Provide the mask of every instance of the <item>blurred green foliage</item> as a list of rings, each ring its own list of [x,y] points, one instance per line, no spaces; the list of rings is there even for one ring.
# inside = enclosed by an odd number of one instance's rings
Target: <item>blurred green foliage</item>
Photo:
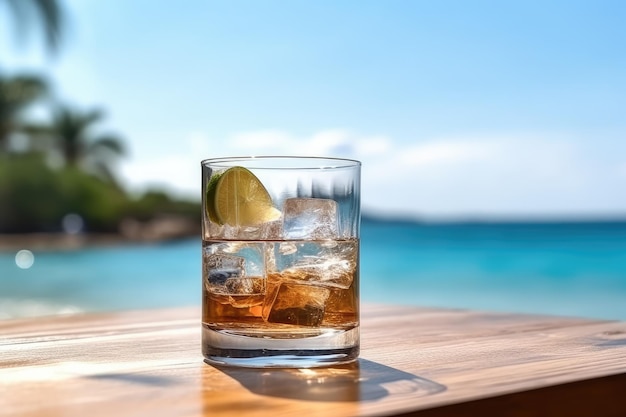
[[[151,191],[138,198],[131,197],[114,183],[105,180],[72,167],[53,169],[46,164],[44,155],[37,153],[0,155],[0,233],[62,232],[62,219],[69,214],[77,214],[84,220],[84,232],[117,233],[122,220],[131,219],[143,222],[153,220],[156,216],[171,215],[199,222],[200,212],[200,204],[195,202],[177,201],[160,191]]]
[[[70,214],[80,216],[83,232],[119,233],[125,220],[133,220],[135,225],[165,218],[182,219],[187,228],[180,233],[193,231],[200,222],[200,202],[176,201],[162,191],[154,190],[137,197],[129,195],[120,185],[113,169],[115,160],[124,155],[123,141],[118,135],[95,131],[93,126],[103,119],[103,112],[98,109],[71,108],[54,98],[45,77],[25,73],[12,75],[0,73],[0,233],[64,232],[63,219]],[[42,28],[49,52],[54,52],[59,48],[66,20],[61,0],[0,0],[7,6],[19,29]],[[35,104],[44,104],[50,113],[46,120],[32,121],[27,110]],[[12,146],[12,137],[17,134],[27,138],[25,149]],[[54,169],[47,161],[52,156],[60,157],[63,166]],[[186,228],[179,222],[173,227]]]
[[[163,191],[155,190],[150,190],[135,200],[130,201],[126,208],[125,212],[127,216],[140,221],[148,221],[153,220],[156,216],[167,215],[180,216],[196,220],[200,218],[200,203],[196,202],[176,200],[172,198]]]

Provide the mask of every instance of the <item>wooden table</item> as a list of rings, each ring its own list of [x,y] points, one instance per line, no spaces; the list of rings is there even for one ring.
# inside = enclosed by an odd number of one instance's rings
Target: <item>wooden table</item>
[[[626,323],[566,318],[388,306],[366,305],[362,315],[362,354],[359,362],[350,366],[309,370],[254,370],[213,367],[203,363],[200,351],[199,309],[191,308],[5,321],[0,321],[0,416],[152,416],[325,416],[363,415],[470,416],[626,416]]]

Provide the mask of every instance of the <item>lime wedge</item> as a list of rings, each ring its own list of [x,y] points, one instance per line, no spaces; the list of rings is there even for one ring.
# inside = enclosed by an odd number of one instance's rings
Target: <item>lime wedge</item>
[[[253,226],[279,219],[281,212],[273,206],[271,197],[261,182],[252,172],[245,168],[237,166],[228,169],[222,173],[211,178],[207,187],[207,211],[211,221],[221,224],[227,224],[233,226]]]
[[[206,206],[206,210],[209,218],[212,222],[216,223],[221,224],[215,213],[214,205],[215,197],[215,191],[216,187],[215,186],[217,182],[221,176],[221,172],[212,176],[211,177],[207,186]]]

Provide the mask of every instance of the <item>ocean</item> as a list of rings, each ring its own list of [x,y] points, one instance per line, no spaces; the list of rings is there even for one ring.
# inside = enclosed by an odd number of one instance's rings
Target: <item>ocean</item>
[[[379,221],[364,219],[361,231],[361,300],[365,302],[453,308],[466,308],[489,311],[547,314],[626,320],[626,222],[546,223],[473,223],[425,224],[395,221]],[[16,262],[16,251],[0,252],[0,318],[196,305],[200,305],[201,271],[199,238],[167,243],[91,248],[68,251],[33,251],[32,263]]]

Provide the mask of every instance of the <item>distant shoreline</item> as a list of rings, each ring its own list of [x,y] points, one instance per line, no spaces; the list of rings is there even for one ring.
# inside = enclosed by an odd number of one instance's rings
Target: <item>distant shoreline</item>
[[[183,225],[179,223],[170,225],[167,229],[150,229],[150,234],[144,230],[140,233],[83,233],[79,234],[49,233],[0,234],[0,252],[9,252],[23,249],[32,250],[75,250],[90,247],[105,247],[144,244],[155,244],[195,238],[201,238],[199,228],[194,224]],[[561,220],[555,221],[546,220],[488,221],[473,220],[457,221],[420,221],[415,219],[401,218],[392,218],[364,215],[361,223],[371,225],[386,225],[393,226],[410,225],[428,228],[448,228],[505,227],[516,229],[539,227],[559,228],[568,227],[593,228],[600,226],[604,228],[626,228],[626,218],[610,219]]]
[[[147,222],[141,222],[130,220],[122,222],[119,233],[84,233],[70,234],[62,232],[22,233],[0,233],[0,252],[14,251],[23,249],[32,250],[74,250],[89,247],[104,247],[139,244],[149,244],[179,240],[200,236],[200,222],[177,216],[162,216]]]
[[[142,244],[151,244],[175,241],[197,237],[199,240],[200,234],[183,234],[174,236],[146,239],[137,239],[129,238],[121,234],[103,234],[99,233],[79,234],[72,235],[63,233],[30,233],[26,234],[0,234],[0,252],[5,252],[16,251],[24,249],[29,250],[53,250],[58,251],[82,249],[88,247],[105,247],[129,245]]]

